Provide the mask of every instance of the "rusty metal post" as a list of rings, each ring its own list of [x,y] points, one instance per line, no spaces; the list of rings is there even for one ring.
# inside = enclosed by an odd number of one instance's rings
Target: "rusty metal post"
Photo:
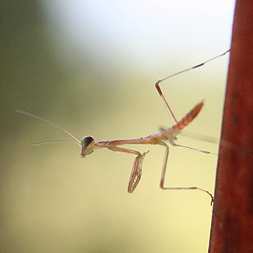
[[[253,253],[253,0],[237,0],[233,28],[231,54],[229,66],[223,121],[221,138],[220,153],[216,178],[215,195],[210,242],[209,249],[209,253]],[[232,143],[238,148],[228,147],[222,144],[228,141]]]

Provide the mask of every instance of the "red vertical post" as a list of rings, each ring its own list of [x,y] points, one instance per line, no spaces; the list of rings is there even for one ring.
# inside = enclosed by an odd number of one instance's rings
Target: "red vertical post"
[[[234,19],[232,38],[231,54],[229,66],[226,93],[221,139],[215,190],[215,195],[209,251],[209,253],[249,253],[253,252],[253,0],[237,0]],[[233,143],[236,147],[229,147],[224,144],[227,141]]]

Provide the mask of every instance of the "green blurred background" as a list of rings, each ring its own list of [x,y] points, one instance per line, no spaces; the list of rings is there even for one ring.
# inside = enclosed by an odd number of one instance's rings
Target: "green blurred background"
[[[160,126],[171,125],[172,121],[154,88],[154,82],[158,79],[229,49],[234,1],[157,1],[97,1],[58,1],[40,0],[14,1],[1,0],[0,5],[0,46],[1,64],[0,71],[1,151],[0,201],[1,206],[0,233],[0,252],[39,252],[161,252],[207,252],[211,217],[210,199],[200,192],[169,192],[159,190],[160,173],[164,151],[162,147],[137,147],[140,151],[151,150],[144,160],[142,180],[133,194],[127,194],[127,184],[133,160],[132,156],[103,150],[98,151],[84,159],[80,159],[80,151],[74,143],[70,142],[34,147],[31,143],[51,139],[67,139],[64,134],[40,122],[15,113],[16,109],[26,110],[50,119],[69,130],[77,136],[91,135],[98,139],[125,138],[143,136],[155,131]],[[163,90],[179,118],[201,99],[205,98],[205,109],[188,129],[193,132],[219,137],[228,57],[224,57],[202,68],[163,83]],[[187,150],[171,150],[166,183],[172,186],[197,186],[213,191],[217,156],[205,155]],[[217,146],[181,137],[179,143],[217,152]]]

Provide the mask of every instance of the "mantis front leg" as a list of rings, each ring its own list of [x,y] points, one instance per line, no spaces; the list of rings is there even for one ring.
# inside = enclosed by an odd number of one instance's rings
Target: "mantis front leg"
[[[111,146],[107,148],[113,151],[115,151],[132,154],[136,155],[132,169],[129,179],[128,188],[128,192],[131,193],[134,191],[138,184],[141,178],[142,172],[142,166],[143,160],[148,151],[142,154],[138,151],[130,149],[120,147],[116,146]]]

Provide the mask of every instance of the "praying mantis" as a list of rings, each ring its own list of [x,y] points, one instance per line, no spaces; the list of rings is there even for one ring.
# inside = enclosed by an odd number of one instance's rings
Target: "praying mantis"
[[[173,127],[166,128],[162,128],[158,131],[149,135],[143,137],[128,139],[104,140],[97,140],[91,136],[85,136],[80,140],[67,130],[59,126],[53,122],[29,112],[18,110],[15,112],[44,122],[53,127],[62,131],[72,139],[81,149],[81,157],[84,157],[99,149],[107,149],[111,151],[124,153],[136,156],[135,157],[128,183],[128,192],[131,193],[135,190],[142,176],[142,164],[145,157],[149,151],[142,153],[134,149],[124,147],[122,146],[130,144],[155,145],[159,145],[164,147],[165,151],[160,180],[160,188],[163,190],[197,190],[208,194],[211,199],[211,206],[213,202],[213,195],[208,191],[199,187],[194,186],[178,187],[169,187],[165,185],[165,181],[166,171],[169,154],[169,144],[175,147],[182,147],[187,148],[207,154],[211,153],[210,152],[182,145],[176,143],[177,137],[183,129],[189,125],[199,114],[204,106],[203,100],[198,103],[183,117],[179,121],[176,117],[168,102],[162,92],[160,85],[163,82],[168,79],[183,73],[200,67],[207,63],[227,54],[230,50],[230,49],[199,64],[189,68],[182,70],[157,81],[155,84],[155,88],[165,104],[174,121]]]

